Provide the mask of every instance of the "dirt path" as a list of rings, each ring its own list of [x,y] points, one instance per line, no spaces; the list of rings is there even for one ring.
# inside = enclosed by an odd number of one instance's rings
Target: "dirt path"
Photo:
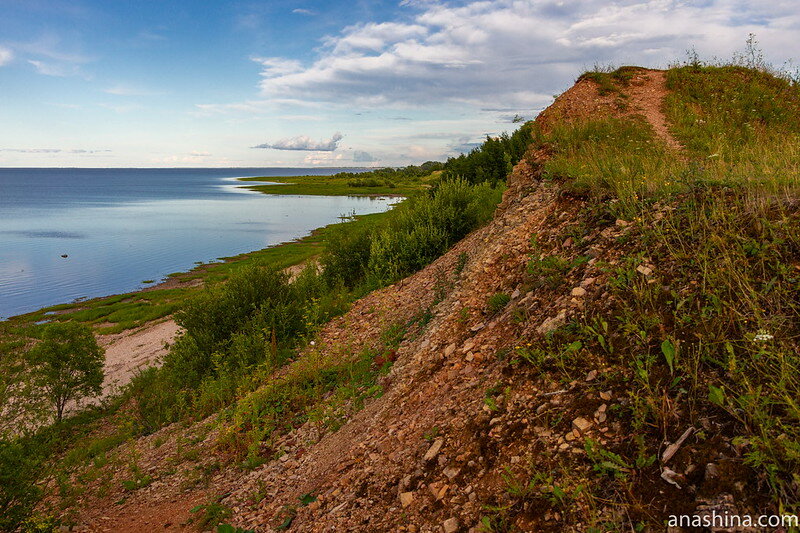
[[[642,115],[651,125],[655,133],[671,148],[677,150],[682,150],[680,143],[674,138],[669,130],[669,124],[663,109],[664,100],[668,93],[666,86],[666,75],[664,71],[649,70],[634,79],[626,90],[638,114]]]

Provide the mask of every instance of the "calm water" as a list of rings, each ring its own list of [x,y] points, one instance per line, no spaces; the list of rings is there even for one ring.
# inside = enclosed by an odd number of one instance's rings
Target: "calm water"
[[[352,213],[365,214],[387,210],[391,200],[348,197],[270,196],[243,190],[233,178],[251,176],[282,176],[337,173],[340,169],[260,169],[0,169],[0,317],[7,317],[80,298],[127,292],[142,287],[144,280],[158,280],[172,272],[189,270],[198,261],[205,262],[262,248],[306,235],[313,229],[336,221],[339,216]]]

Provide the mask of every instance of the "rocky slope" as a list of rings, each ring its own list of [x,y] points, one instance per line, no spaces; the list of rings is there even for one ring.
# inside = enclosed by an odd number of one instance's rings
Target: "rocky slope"
[[[503,201],[491,223],[469,235],[445,255],[412,277],[360,299],[347,314],[331,322],[294,365],[324,357],[353,358],[366,346],[379,346],[382,333],[392,324],[408,322],[430,310],[426,321],[417,321],[390,357],[395,361],[388,375],[380,378],[381,396],[368,399],[362,409],[346,407],[340,428],[312,418],[270,445],[272,460],[249,470],[226,465],[226,454],[217,447],[220,429],[212,418],[188,428],[172,426],[123,446],[120,457],[135,457],[136,469],[152,477],[146,487],[123,493],[120,482],[131,477],[131,465],[105,470],[110,490],[100,496],[87,494],[78,505],[79,530],[135,531],[197,527],[199,516],[218,508],[230,525],[255,531],[507,531],[582,531],[605,524],[658,523],[669,513],[750,507],[743,486],[752,478],[730,458],[736,455],[725,439],[702,444],[685,440],[668,457],[654,448],[658,461],[629,475],[628,493],[616,498],[586,495],[586,486],[605,484],[595,473],[597,464],[616,460],[592,449],[613,450],[634,447],[628,422],[615,414],[627,403],[625,369],[612,366],[600,356],[588,354],[572,379],[525,364],[526,349],[566,324],[616,305],[608,289],[609,268],[622,260],[637,232],[636,220],[609,220],[581,229],[580,250],[574,235],[587,200],[565,195],[558,184],[540,180],[539,168],[547,153],[534,151],[512,171]],[[681,146],[669,135],[660,103],[666,93],[663,72],[637,71],[623,103],[618,94],[599,94],[596,82],[584,78],[539,117],[542,128],[581,117],[642,115],[678,157]],[[575,263],[552,284],[533,281],[526,265],[546,250]],[[679,419],[663,432],[663,447],[679,440],[688,426]],[[658,276],[659,266],[644,260],[636,271],[644,284]],[[631,466],[620,464],[615,467],[623,473]],[[706,429],[715,433],[713,418]]]

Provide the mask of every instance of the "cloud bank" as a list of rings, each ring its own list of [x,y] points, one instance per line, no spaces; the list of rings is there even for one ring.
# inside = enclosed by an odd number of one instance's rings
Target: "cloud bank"
[[[265,143],[254,146],[251,148],[270,149],[292,151],[308,151],[331,152],[337,149],[339,141],[344,137],[341,133],[337,132],[328,140],[313,141],[309,136],[303,135],[279,140],[273,143]]]
[[[530,0],[497,0],[455,5],[432,1],[403,3],[417,14],[409,21],[358,24],[345,28],[338,34],[325,38],[319,56],[308,65],[280,58],[258,59],[263,65],[260,87],[263,96],[269,99],[290,98],[302,101],[348,103],[379,106],[425,106],[447,101],[474,104],[491,102],[493,106],[514,109],[531,109],[545,104],[556,88],[566,86],[583,70],[597,64],[619,63],[662,66],[685,57],[686,50],[694,45],[703,56],[720,55],[728,58],[733,50],[740,49],[749,32],[755,32],[764,46],[783,54],[795,48],[794,39],[800,31],[800,13],[794,1],[744,2],[736,0],[706,0],[698,3],[679,0],[614,1],[596,0],[577,2]]]

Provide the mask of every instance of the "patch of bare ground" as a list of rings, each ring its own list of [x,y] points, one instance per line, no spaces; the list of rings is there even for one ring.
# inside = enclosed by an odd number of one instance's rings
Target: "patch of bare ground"
[[[556,98],[553,104],[542,112],[535,121],[546,131],[557,123],[566,123],[594,118],[637,115],[642,116],[651,126],[656,135],[672,149],[680,150],[681,146],[670,132],[664,109],[664,99],[668,94],[665,71],[640,68],[632,69],[634,75],[623,85],[619,82],[619,91],[608,91],[602,95],[598,83],[589,78],[582,78],[570,89]]]
[[[626,91],[631,99],[635,112],[644,117],[652,127],[657,136],[663,140],[671,149],[681,150],[681,145],[670,132],[667,119],[663,109],[664,99],[667,95],[668,91],[666,87],[666,72],[659,70],[641,70],[631,81]]]
[[[168,351],[169,347],[181,330],[174,320],[168,319],[144,325],[141,327],[115,334],[98,336],[99,345],[105,349],[105,365],[104,369],[105,377],[103,385],[103,396],[107,396],[117,391],[121,387],[129,383],[135,374],[142,369],[156,364]]]

